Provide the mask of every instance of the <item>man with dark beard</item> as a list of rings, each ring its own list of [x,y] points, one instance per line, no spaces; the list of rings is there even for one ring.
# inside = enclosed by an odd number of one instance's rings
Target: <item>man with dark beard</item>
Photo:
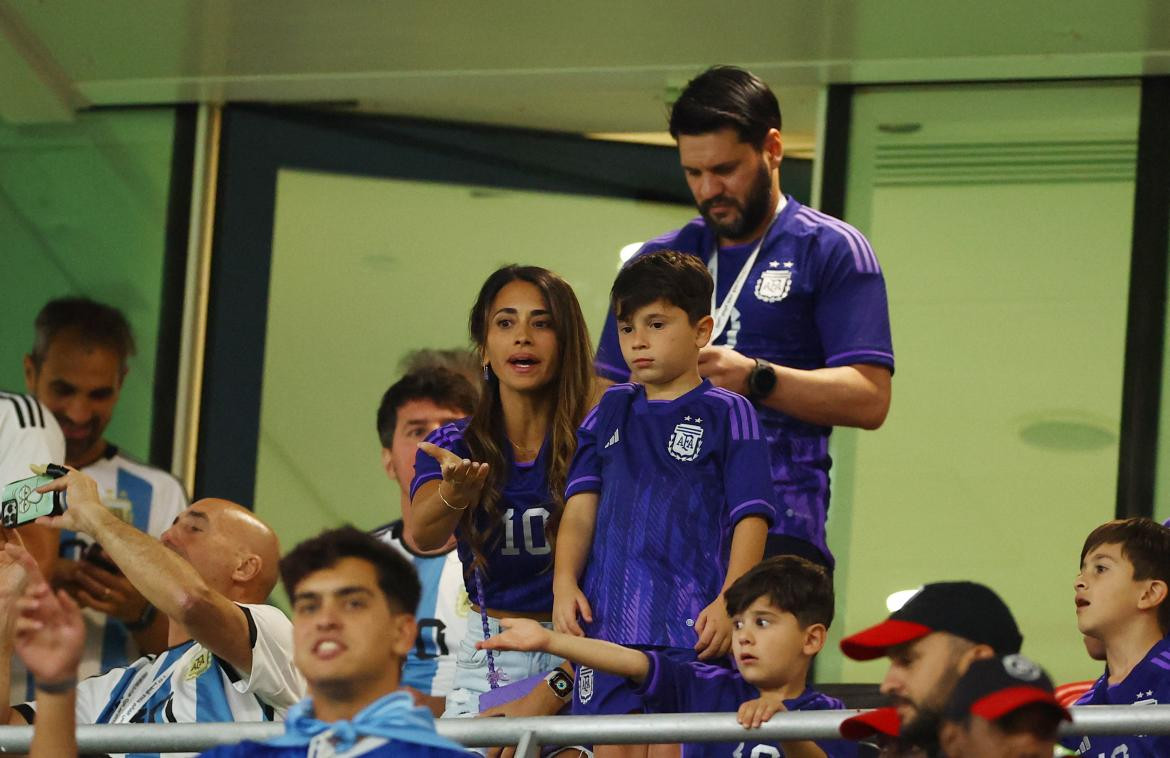
[[[843,639],[840,646],[845,655],[856,660],[870,660],[887,655],[891,664],[881,684],[881,691],[893,702],[893,708],[866,713],[842,723],[842,735],[853,740],[875,732],[893,735],[895,745],[881,754],[885,756],[938,755],[938,733],[944,708],[958,681],[973,661],[1018,653],[1023,640],[1010,610],[994,591],[983,585],[970,582],[942,582],[927,585],[881,623]],[[887,711],[895,710],[900,729],[884,724],[894,716]]]
[[[671,109],[670,132],[678,141],[680,162],[701,217],[644,245],[638,255],[666,248],[696,255],[706,263],[715,282],[711,312],[715,322],[711,342],[700,352],[700,374],[716,385],[747,396],[754,404],[769,443],[777,518],[769,536],[766,555],[795,554],[832,569],[833,561],[824,537],[828,503],[828,435],[837,424],[872,429],[882,425],[889,407],[894,363],[884,279],[878,262],[864,236],[848,224],[807,207],[780,191],[781,117],[777,98],[761,80],[743,69],[717,65],[691,80]],[[602,333],[594,368],[603,381],[626,382],[630,374],[620,350],[612,312]]]

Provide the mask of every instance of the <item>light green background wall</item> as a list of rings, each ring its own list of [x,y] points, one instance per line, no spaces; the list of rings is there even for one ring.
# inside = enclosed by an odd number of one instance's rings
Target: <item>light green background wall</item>
[[[134,456],[145,459],[149,452],[151,408],[174,122],[174,112],[168,108],[82,113],[70,124],[17,127],[0,123],[0,279],[5,296],[0,324],[0,387],[24,391],[21,357],[32,347],[34,317],[44,303],[53,297],[82,294],[123,309],[135,331],[140,353],[132,359],[123,393],[107,435]]]
[[[595,339],[602,323],[620,248],[678,226],[693,215],[693,208],[618,199],[285,171],[278,177],[255,509],[276,528],[286,546],[329,526],[350,522],[369,529],[399,516],[399,490],[382,472],[373,418],[382,393],[396,378],[397,363],[406,352],[417,348],[465,346],[467,314],[482,282],[499,265],[516,262],[541,265],[563,274],[577,293]]]
[[[1025,637],[1024,651],[1049,667],[1057,681],[1094,678],[1101,668],[1085,656],[1075,624],[1072,586],[1084,535],[1114,513],[1139,89],[1136,83],[1094,85],[926,87],[862,90],[855,100],[846,216],[870,236],[886,273],[897,362],[892,408],[886,426],[872,434],[840,429],[834,436],[837,460],[830,532],[832,548],[840,555],[838,621],[819,671],[827,680],[877,681],[885,664],[845,662],[836,650],[836,639],[885,618],[887,595],[931,581],[972,578],[998,589],[1015,613]]]

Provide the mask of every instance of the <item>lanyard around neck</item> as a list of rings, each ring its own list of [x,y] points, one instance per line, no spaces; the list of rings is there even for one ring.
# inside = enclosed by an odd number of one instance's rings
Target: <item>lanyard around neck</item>
[[[708,267],[713,283],[711,312],[714,320],[713,328],[709,344],[714,344],[724,331],[730,319],[732,312],[747,278],[753,267],[767,235],[787,203],[785,198],[782,194],[771,220],[751,252],[725,296],[721,304],[717,302],[718,276],[718,236],[716,236],[708,263]]]

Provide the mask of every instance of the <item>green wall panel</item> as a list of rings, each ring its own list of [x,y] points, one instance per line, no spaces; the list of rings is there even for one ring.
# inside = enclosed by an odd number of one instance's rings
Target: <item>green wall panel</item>
[[[1050,668],[1057,680],[1093,679],[1101,668],[1085,656],[1075,622],[1072,587],[1083,537],[1114,513],[1139,91],[1136,83],[881,88],[859,90],[854,102],[846,217],[870,236],[886,273],[897,362],[892,408],[885,426],[874,433],[839,429],[834,436],[835,471],[829,542],[839,557],[838,619],[818,672],[824,680],[877,681],[886,664],[846,662],[836,650],[837,639],[885,618],[887,596],[934,580],[969,579],[985,582],[1003,595],[1021,623],[1025,651]]]

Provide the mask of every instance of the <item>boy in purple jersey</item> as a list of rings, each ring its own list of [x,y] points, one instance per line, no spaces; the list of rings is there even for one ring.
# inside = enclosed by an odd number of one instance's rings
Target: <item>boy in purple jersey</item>
[[[1170,604],[1166,598],[1170,581],[1170,530],[1147,517],[1111,521],[1091,531],[1084,544],[1075,589],[1077,623],[1079,631],[1104,643],[1106,666],[1105,673],[1075,705],[1135,705],[1170,704]],[[1136,736],[1093,735],[1065,743],[1085,756],[1170,756],[1170,735]]]
[[[832,581],[823,568],[796,556],[780,556],[763,561],[743,575],[725,592],[726,610],[733,619],[732,648],[737,669],[691,661],[682,663],[660,650],[642,650],[548,630],[523,618],[502,621],[505,631],[480,644],[483,648],[501,650],[544,650],[594,669],[621,678],[622,686],[642,697],[650,712],[699,712],[738,711],[738,721],[747,728],[757,727],[778,711],[842,709],[844,703],[806,687],[806,680],[811,661],[822,647],[835,610]],[[684,758],[710,757],[799,758],[855,756],[857,746],[840,740],[780,742],[778,746],[746,740],[741,742],[688,744],[683,747]]]
[[[716,386],[748,396],[758,412],[770,448],[777,515],[767,546],[767,554],[795,553],[832,567],[824,532],[830,495],[828,440],[832,426],[880,427],[889,407],[894,363],[884,278],[872,248],[861,233],[844,222],[804,206],[780,192],[781,116],[777,98],[761,80],[743,69],[717,65],[690,81],[671,109],[670,132],[677,139],[681,165],[702,218],[648,242],[639,255],[666,248],[695,255],[709,267],[715,281],[714,324],[710,344],[700,352],[699,372]],[[599,377],[610,382],[628,382],[630,374],[622,354],[615,317],[611,311],[602,333],[594,366]]]
[[[699,377],[697,355],[709,337],[711,318],[707,313],[712,282],[705,268],[694,256],[664,251],[643,257],[618,275],[611,296],[620,319],[622,350],[639,383],[612,386],[579,428],[577,452],[570,473],[554,568],[554,625],[561,631],[659,651],[659,655],[683,662],[724,656],[730,645],[730,624],[721,593],[762,557],[768,525],[773,519],[767,448],[757,419],[745,397],[716,388]],[[579,682],[573,713],[626,713],[642,710],[642,699],[618,678],[583,670],[591,687]]]

